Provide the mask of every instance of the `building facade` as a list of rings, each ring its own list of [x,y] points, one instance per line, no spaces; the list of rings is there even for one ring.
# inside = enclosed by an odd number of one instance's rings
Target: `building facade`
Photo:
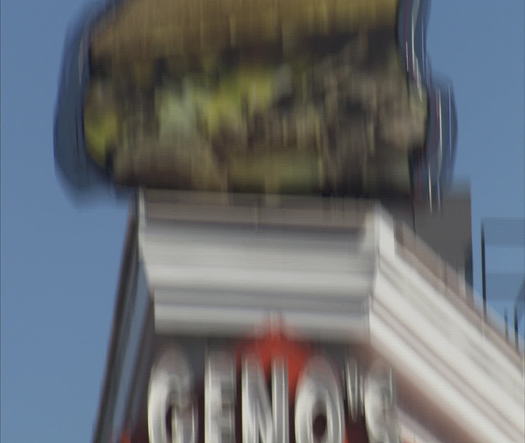
[[[277,200],[254,196],[223,196],[150,190],[141,194],[130,222],[104,387],[94,442],[242,441],[485,442],[522,442],[524,433],[524,356],[506,340],[499,325],[483,316],[463,275],[433,252],[415,235],[412,229],[374,202],[281,197]],[[276,362],[284,362],[281,387],[278,383]],[[248,363],[253,356],[254,367],[251,373]],[[282,387],[280,402],[275,388]],[[310,386],[326,387],[317,391]]]

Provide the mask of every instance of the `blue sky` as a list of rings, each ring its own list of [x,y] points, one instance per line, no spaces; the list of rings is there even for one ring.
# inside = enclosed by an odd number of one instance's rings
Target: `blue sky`
[[[100,199],[88,205],[77,205],[69,199],[55,176],[52,143],[52,123],[65,30],[88,0],[3,0],[1,19],[1,271],[1,443],[65,443],[90,441],[101,387],[127,216],[126,203]],[[525,11],[523,0],[435,0],[432,5],[428,44],[434,68],[453,80],[458,107],[459,133],[455,177],[460,180],[471,180],[476,277],[479,264],[479,228],[481,218],[490,216],[523,217],[525,213],[524,58]],[[518,271],[523,267],[523,256],[515,256],[504,263]]]

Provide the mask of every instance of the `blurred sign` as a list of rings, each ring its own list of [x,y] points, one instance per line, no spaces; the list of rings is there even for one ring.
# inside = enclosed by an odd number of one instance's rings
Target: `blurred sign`
[[[119,185],[221,191],[381,196],[419,196],[425,199],[437,198],[453,157],[454,133],[454,108],[450,88],[438,87],[429,74],[424,50],[425,2],[399,0],[308,0],[282,0],[270,3],[260,0],[212,1],[125,0],[111,3],[103,10],[87,16],[68,46],[57,113],[56,134],[57,162],[70,181],[79,188],[105,181]]]
[[[325,346],[288,340],[283,334],[274,332],[250,342],[210,347],[198,358],[194,347],[172,345],[163,349],[157,356],[150,374],[147,405],[149,443],[194,442],[218,443],[223,442],[350,442],[398,442],[392,379],[390,372],[379,366],[373,366],[367,372],[363,372],[346,346]]]

